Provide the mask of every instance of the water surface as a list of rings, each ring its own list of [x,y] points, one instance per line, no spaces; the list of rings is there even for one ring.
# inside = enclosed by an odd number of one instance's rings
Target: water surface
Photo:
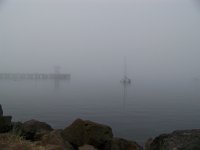
[[[14,121],[25,121],[33,118],[38,120],[47,122],[55,128],[63,128],[67,126],[77,118],[80,118],[90,120],[109,125],[112,127],[115,136],[126,138],[136,141],[143,144],[149,137],[153,137],[162,133],[170,132],[177,129],[185,129],[200,128],[200,114],[199,110],[200,106],[199,100],[200,96],[198,92],[198,86],[192,83],[177,83],[161,84],[147,83],[140,81],[135,81],[124,89],[124,86],[117,80],[104,81],[100,82],[95,80],[85,81],[77,80],[73,78],[73,80],[60,83],[58,88],[53,81],[49,80],[40,81],[34,80],[22,80],[18,81],[6,80],[1,80],[0,85],[1,105],[2,103],[5,115],[12,115]]]

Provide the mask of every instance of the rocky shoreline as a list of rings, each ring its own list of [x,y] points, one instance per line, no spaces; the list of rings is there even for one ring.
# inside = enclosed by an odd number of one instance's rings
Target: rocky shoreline
[[[153,139],[149,139],[146,143],[144,148],[137,143],[137,142],[115,137],[112,132],[112,128],[106,125],[101,124],[86,120],[76,119],[72,124],[67,127],[63,129],[54,129],[49,125],[47,123],[34,120],[27,121],[23,123],[21,122],[11,122],[12,116],[3,116],[3,110],[0,104],[0,150],[141,150],[145,149],[146,150],[200,150],[200,130],[187,130],[175,131],[169,134],[163,134]]]

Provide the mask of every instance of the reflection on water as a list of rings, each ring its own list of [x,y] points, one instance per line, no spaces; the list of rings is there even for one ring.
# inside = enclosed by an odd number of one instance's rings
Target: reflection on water
[[[126,108],[126,104],[128,92],[128,89],[131,85],[131,83],[122,83],[123,89],[123,107],[124,111]]]

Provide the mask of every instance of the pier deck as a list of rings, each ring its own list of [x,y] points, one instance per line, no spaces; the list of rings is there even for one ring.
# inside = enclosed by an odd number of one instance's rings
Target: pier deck
[[[43,80],[47,79],[56,80],[68,80],[72,77],[71,76],[70,74],[62,74],[52,73],[48,74],[42,73],[0,73],[0,79],[16,80],[23,80],[28,79]]]

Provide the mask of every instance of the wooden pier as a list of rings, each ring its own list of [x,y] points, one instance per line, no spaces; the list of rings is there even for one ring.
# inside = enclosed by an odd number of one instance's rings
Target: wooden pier
[[[0,73],[0,81],[1,79],[8,80],[70,80],[71,76],[70,74],[66,74],[54,73],[47,74],[43,73]]]

